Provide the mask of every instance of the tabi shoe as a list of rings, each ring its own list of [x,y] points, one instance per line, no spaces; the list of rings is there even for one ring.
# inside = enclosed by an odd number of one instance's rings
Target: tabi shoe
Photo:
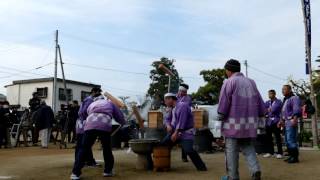
[[[78,176],[72,173],[70,177],[71,180],[80,180],[80,176]]]
[[[112,172],[110,173],[103,173],[103,177],[114,177],[116,175]]]
[[[201,167],[196,169],[199,171],[207,171],[207,168],[205,167]]]
[[[263,155],[264,158],[269,158],[273,156],[269,153],[265,153],[267,154]]]
[[[275,158],[278,159],[282,159],[284,157],[280,154],[276,154]]]
[[[297,157],[292,157],[286,162],[290,164],[296,163],[299,163],[299,161]]]
[[[286,162],[287,162],[293,157],[289,156],[289,157],[283,160]]]
[[[253,174],[251,179],[254,180],[261,180],[261,173],[262,172],[258,171]]]
[[[287,162],[291,159],[292,155],[292,150],[291,149],[287,149],[288,153],[288,158],[287,158],[283,161]]]
[[[290,164],[294,163],[298,163],[299,161],[299,157],[298,159],[299,153],[299,152],[297,148],[291,150],[292,156],[291,157],[287,162]]]
[[[188,162],[188,159],[187,158],[183,158],[182,161],[183,162]]]

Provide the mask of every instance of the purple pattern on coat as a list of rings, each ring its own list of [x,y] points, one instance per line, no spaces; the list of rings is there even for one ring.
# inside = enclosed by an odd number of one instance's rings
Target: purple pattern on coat
[[[81,105],[79,109],[78,116],[79,114],[79,118],[76,123],[76,133],[79,134],[83,134],[84,132],[84,127],[85,121],[88,115],[87,112],[87,110],[90,104],[94,102],[93,97],[91,96],[89,96],[85,98]]]
[[[222,132],[225,137],[232,138],[256,138],[257,134],[258,120],[265,115],[265,104],[258,90],[254,81],[250,79],[245,77],[242,73],[235,73],[225,81],[221,89],[218,109],[218,113],[224,115],[224,119],[222,123]]]
[[[283,104],[282,113],[282,118],[285,122],[285,126],[288,127],[292,126],[291,125],[291,121],[290,120],[295,116],[300,117],[301,115],[301,111],[302,111],[300,99],[298,96],[292,96],[286,100]]]
[[[124,118],[124,116],[118,107],[110,101],[104,99],[100,99],[95,101],[88,107],[87,113],[88,111],[88,115],[84,128],[85,131],[94,129],[97,130],[105,131],[110,132],[112,131],[112,119],[114,118],[119,124],[124,125],[126,122]]]
[[[278,123],[280,121],[281,115],[282,104],[281,100],[280,100],[276,98],[274,101],[269,100],[264,104],[266,104],[266,108],[269,109],[270,107],[271,111],[270,112],[268,111],[266,115],[267,115],[267,119],[266,124],[267,126],[271,126]]]
[[[176,101],[181,102],[183,102],[187,104],[191,107],[192,105],[192,98],[188,95],[184,96],[177,96],[178,100]]]
[[[190,106],[186,103],[181,102],[177,102],[174,113],[171,112],[171,115],[166,119],[166,123],[168,126],[168,124],[172,126],[174,132],[176,130],[181,130],[181,134],[179,138],[182,139],[193,139],[194,137],[194,121],[192,112]],[[172,120],[175,119],[175,121]]]

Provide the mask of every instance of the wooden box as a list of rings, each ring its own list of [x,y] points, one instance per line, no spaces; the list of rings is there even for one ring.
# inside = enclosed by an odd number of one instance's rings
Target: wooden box
[[[194,128],[198,129],[208,127],[209,116],[207,111],[203,109],[195,109],[192,111],[194,118]]]
[[[158,111],[149,111],[148,114],[148,127],[151,128],[162,128],[163,126],[163,116],[162,112]]]

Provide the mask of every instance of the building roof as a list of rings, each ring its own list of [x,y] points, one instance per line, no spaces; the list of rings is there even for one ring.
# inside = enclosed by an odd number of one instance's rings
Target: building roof
[[[54,80],[53,76],[48,78],[43,78],[33,79],[19,80],[13,81],[11,85],[6,85],[5,87],[11,86],[19,84],[37,83],[42,82],[53,82]],[[85,86],[94,87],[101,87],[101,85],[94,84],[71,80],[66,80],[66,83],[71,84],[81,85]],[[57,82],[63,82],[63,79],[59,78],[57,78]]]
[[[0,101],[5,101],[6,100],[6,96],[2,94],[0,94]]]

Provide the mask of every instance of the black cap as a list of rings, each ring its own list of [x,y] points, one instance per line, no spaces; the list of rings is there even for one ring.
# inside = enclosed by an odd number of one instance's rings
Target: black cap
[[[233,72],[240,72],[241,70],[241,66],[240,62],[234,59],[231,59],[227,61],[224,67],[225,69]]]

